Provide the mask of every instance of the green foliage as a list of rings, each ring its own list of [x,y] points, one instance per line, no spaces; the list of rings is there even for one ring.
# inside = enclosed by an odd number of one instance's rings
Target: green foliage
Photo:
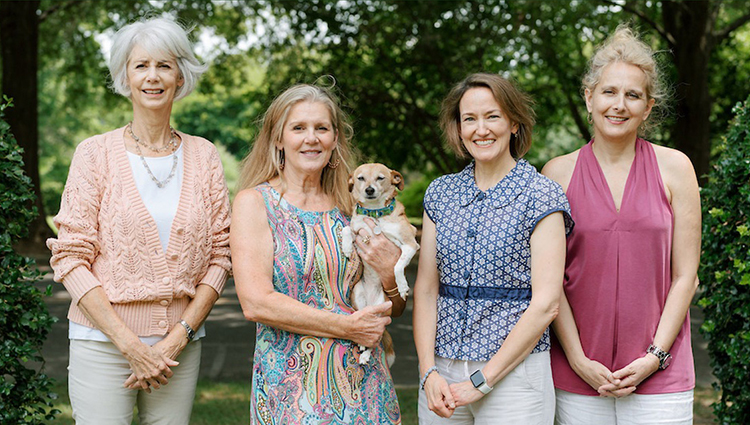
[[[743,104],[738,104],[734,109],[736,116],[721,146],[722,151],[709,176],[709,183],[703,190],[703,246],[701,280],[704,293],[698,304],[704,308],[705,320],[700,331],[706,336],[714,373],[720,382],[717,386],[721,389],[722,397],[713,407],[721,424],[750,423],[750,232],[747,227],[750,214],[750,98]]]
[[[37,211],[28,208],[34,197],[29,178],[24,175],[21,151],[3,118],[3,111],[11,104],[5,97],[5,103],[0,105],[0,191],[0,330],[0,423],[7,424],[29,423],[37,424],[52,420],[59,411],[53,408],[52,400],[56,399],[56,394],[50,392],[51,380],[42,371],[27,367],[30,362],[43,362],[40,351],[45,338],[53,322],[42,299],[42,294],[33,284],[41,277],[32,260],[16,254],[12,245],[26,235],[28,226],[35,216]]]

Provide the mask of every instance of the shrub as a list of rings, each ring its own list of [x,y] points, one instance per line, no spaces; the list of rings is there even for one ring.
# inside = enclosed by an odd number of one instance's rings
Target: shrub
[[[705,320],[700,331],[706,336],[714,374],[720,382],[714,386],[721,391],[721,398],[713,407],[720,424],[750,424],[750,229],[747,224],[750,213],[750,98],[743,104],[738,104],[733,111],[736,115],[720,147],[721,153],[709,175],[709,182],[702,192],[703,204],[703,248],[701,274],[703,293],[699,305],[704,308]]]
[[[16,254],[11,246],[27,234],[29,224],[36,215],[35,209],[29,207],[34,199],[30,179],[23,174],[21,151],[10,131],[9,126],[2,118],[4,110],[11,105],[6,97],[5,102],[0,105],[0,182],[0,424],[40,424],[53,419],[59,411],[53,408],[52,400],[56,398],[56,394],[50,392],[51,380],[43,373],[43,360],[40,354],[41,347],[54,319],[50,317],[42,298],[42,294],[33,284],[41,277],[32,260]],[[31,367],[31,362],[37,362],[42,366]]]

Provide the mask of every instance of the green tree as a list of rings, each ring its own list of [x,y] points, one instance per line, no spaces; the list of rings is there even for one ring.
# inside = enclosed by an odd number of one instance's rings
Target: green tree
[[[720,381],[716,388],[721,390],[721,398],[713,407],[721,424],[741,424],[750,423],[750,225],[750,163],[750,99],[734,108],[736,115],[720,148],[721,152],[709,176],[708,184],[702,192],[703,204],[703,250],[700,274],[703,291],[699,304],[704,309],[705,319],[701,329],[708,341],[708,350],[711,356],[714,374]]]
[[[36,211],[25,207],[34,197],[30,179],[23,173],[22,152],[10,131],[9,125],[3,119],[4,112],[9,105],[4,103],[0,105],[0,156],[3,160],[0,164],[0,330],[0,424],[40,424],[53,419],[59,411],[53,408],[52,400],[57,396],[50,392],[51,382],[39,366],[34,366],[29,362],[43,362],[40,352],[43,343],[54,319],[50,317],[39,290],[33,284],[41,277],[32,260],[18,255],[13,249],[13,244],[25,235],[29,224],[34,218]]]
[[[711,131],[712,105],[711,88],[711,71],[724,56],[720,52],[722,47],[732,48],[731,37],[750,20],[750,12],[745,1],[695,0],[691,1],[677,0],[650,2],[604,0],[604,3],[619,7],[633,14],[657,33],[672,53],[677,78],[676,93],[676,118],[672,132],[672,138],[676,148],[682,151],[690,157],[700,179],[709,172],[712,142]],[[735,97],[747,92],[737,90],[738,87],[731,87],[731,92],[725,91],[725,95],[731,99],[730,105],[742,99]],[[731,62],[722,62],[720,66],[733,67]],[[718,81],[719,86],[726,83]],[[746,63],[746,57],[741,62]]]

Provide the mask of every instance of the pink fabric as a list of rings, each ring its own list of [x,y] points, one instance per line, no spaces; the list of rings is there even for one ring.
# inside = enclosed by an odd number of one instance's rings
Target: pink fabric
[[[178,208],[172,225],[167,253],[163,252],[156,225],[141,199],[134,180],[123,137],[124,127],[110,132],[87,139],[78,146],[72,161],[59,212],[54,221],[59,230],[58,237],[49,239],[46,243],[52,252],[51,265],[55,273],[54,280],[63,283],[73,299],[68,316],[73,322],[94,328],[77,306],[79,299],[98,285],[103,287],[116,312],[138,336],[165,335],[177,323],[199,284],[207,284],[220,294],[231,266],[229,255],[229,201],[221,163],[216,148],[207,140],[182,133],[184,163],[183,180]]]
[[[567,193],[576,227],[567,241],[567,259],[564,290],[573,311],[584,353],[614,371],[643,356],[648,346],[652,343],[671,284],[671,253],[673,229],[673,213],[666,195],[653,148],[649,142],[639,138],[636,143],[636,155],[627,179],[620,211],[616,210],[606,179],[592,151],[593,141],[581,148]],[[694,388],[695,380],[688,315],[670,351],[673,357],[671,366],[663,371],[658,371],[639,385],[636,394],[659,394],[686,391]],[[554,338],[551,355],[555,388],[583,395],[599,395],[572,370],[558,341]]]

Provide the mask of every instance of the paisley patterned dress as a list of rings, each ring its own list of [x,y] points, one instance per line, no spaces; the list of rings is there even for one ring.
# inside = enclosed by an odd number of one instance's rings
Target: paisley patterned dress
[[[251,424],[399,424],[401,420],[397,398],[382,346],[375,347],[371,361],[363,366],[358,363],[359,350],[352,341],[303,335],[288,332],[258,323],[252,382]],[[274,238],[273,289],[310,306],[337,314],[350,314],[354,311],[350,304],[351,285],[358,277],[359,261],[350,261],[340,252],[341,231],[350,221],[337,209],[325,212],[304,211],[288,203],[269,184],[262,184],[254,188],[263,195],[269,224]]]

